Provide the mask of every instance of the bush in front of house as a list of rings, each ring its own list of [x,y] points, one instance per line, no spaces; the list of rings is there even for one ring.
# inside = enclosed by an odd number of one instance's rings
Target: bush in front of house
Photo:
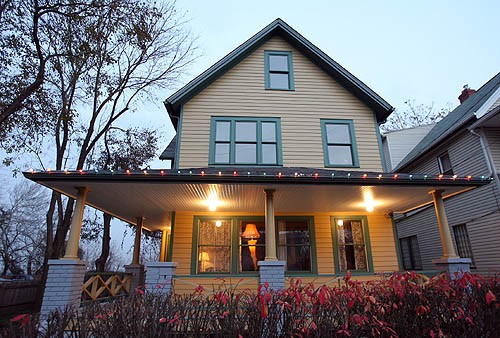
[[[425,283],[421,283],[421,276],[411,273],[403,273],[368,282],[352,281],[348,275],[339,287],[315,286],[311,284],[303,284],[299,279],[292,281],[288,288],[279,292],[270,291],[264,286],[257,292],[234,292],[234,288],[224,287],[208,292],[200,286],[190,295],[163,296],[159,294],[138,292],[126,299],[119,299],[112,303],[86,305],[78,311],[68,310],[54,313],[40,324],[37,318],[22,315],[14,318],[9,327],[0,332],[2,336],[19,337],[167,337],[175,336],[204,337],[384,337],[498,337],[500,333],[500,276],[486,279],[478,275],[465,274],[454,280],[445,275],[436,276]]]

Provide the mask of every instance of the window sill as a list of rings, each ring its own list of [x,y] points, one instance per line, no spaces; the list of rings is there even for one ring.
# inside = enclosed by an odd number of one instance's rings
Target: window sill
[[[325,168],[360,168],[360,166],[358,165],[329,165],[325,164]]]
[[[265,90],[274,91],[279,91],[294,92],[295,90],[294,88],[290,89],[286,89],[270,88],[265,88]]]

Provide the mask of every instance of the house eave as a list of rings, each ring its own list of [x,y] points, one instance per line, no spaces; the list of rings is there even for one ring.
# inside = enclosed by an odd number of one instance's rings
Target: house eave
[[[360,80],[341,66],[322,51],[283,21],[281,19],[277,19],[239,46],[216,63],[169,97],[164,103],[170,116],[180,117],[180,106],[199,93],[207,86],[221,76],[248,55],[254,51],[266,41],[274,35],[278,35],[284,38],[313,61],[342,85],[369,106],[375,112],[378,123],[383,123],[386,119],[394,110],[392,106]],[[172,121],[176,130],[177,128],[177,123]]]

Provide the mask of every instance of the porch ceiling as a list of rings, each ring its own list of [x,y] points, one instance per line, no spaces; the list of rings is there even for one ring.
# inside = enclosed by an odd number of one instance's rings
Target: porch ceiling
[[[279,176],[270,169],[268,175],[237,177],[231,173],[215,174],[192,174],[192,170],[182,172],[167,170],[153,172],[113,173],[46,172],[38,173],[25,173],[26,177],[73,198],[76,196],[76,187],[88,186],[87,204],[132,224],[136,223],[136,217],[144,216],[144,227],[150,230],[160,230],[171,225],[171,211],[207,212],[209,208],[207,202],[211,193],[216,193],[219,203],[216,212],[255,212],[264,214],[264,189],[275,189],[275,213],[294,212],[308,214],[315,212],[331,212],[366,213],[365,199],[367,194],[372,195],[375,213],[403,212],[433,201],[428,192],[434,189],[443,189],[445,198],[487,183],[489,179],[474,180],[426,179],[403,176],[398,182],[388,173],[382,178],[375,178],[378,173],[370,173],[368,177],[363,177],[361,172],[342,178],[342,172],[321,170],[299,176],[289,177]]]

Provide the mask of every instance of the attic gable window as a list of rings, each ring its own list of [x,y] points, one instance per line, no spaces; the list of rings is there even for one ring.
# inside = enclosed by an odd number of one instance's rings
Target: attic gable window
[[[281,153],[281,131],[279,118],[222,117],[212,117],[209,161],[209,165],[253,165],[274,166],[282,164]]]
[[[293,68],[292,63],[292,53],[285,51],[264,51],[265,63],[265,88],[275,90],[294,90]]]
[[[441,154],[437,159],[440,173],[446,175],[453,175],[452,163],[451,162],[448,152]]]
[[[325,167],[358,167],[359,165],[356,142],[354,131],[354,125],[352,120],[330,120],[322,119],[321,124],[323,143],[324,157]]]

